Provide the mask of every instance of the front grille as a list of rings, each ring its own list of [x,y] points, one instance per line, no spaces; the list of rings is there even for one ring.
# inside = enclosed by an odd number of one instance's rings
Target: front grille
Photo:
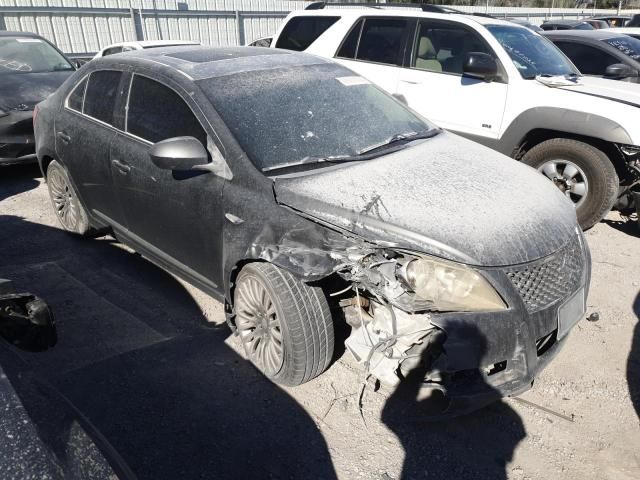
[[[531,313],[541,310],[576,290],[581,281],[584,265],[584,257],[579,238],[577,235],[569,245],[558,252],[540,261],[536,262],[507,271],[507,275],[519,293],[527,309]]]

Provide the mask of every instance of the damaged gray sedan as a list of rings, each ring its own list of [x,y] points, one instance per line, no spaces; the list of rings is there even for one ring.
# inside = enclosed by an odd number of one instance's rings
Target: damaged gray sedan
[[[484,147],[438,129],[363,78],[335,63],[306,54],[257,48],[212,49],[203,47],[177,47],[110,56],[87,64],[40,106],[36,121],[37,155],[48,184],[53,207],[65,230],[85,235],[109,233],[158,264],[225,303],[228,323],[242,341],[249,359],[273,381],[291,386],[307,382],[327,369],[334,351],[334,324],[346,321],[352,328],[345,345],[366,371],[387,385],[394,386],[420,364],[426,369],[422,386],[442,392],[449,401],[444,413],[472,408],[495,398],[524,391],[562,345],[569,331],[584,313],[591,262],[572,204],[537,172]]]

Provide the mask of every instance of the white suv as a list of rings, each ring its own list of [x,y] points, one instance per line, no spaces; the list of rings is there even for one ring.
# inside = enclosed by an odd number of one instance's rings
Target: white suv
[[[329,8],[320,2],[307,9],[291,13],[273,38],[270,48],[282,48],[307,52],[334,59],[369,79],[442,127],[483,144],[532,166],[550,178],[575,204],[580,225],[587,229],[603,218],[618,200],[618,207],[632,207],[631,189],[640,176],[640,86],[597,78],[582,77],[577,69],[551,42],[525,27],[488,17],[423,11],[419,8]]]

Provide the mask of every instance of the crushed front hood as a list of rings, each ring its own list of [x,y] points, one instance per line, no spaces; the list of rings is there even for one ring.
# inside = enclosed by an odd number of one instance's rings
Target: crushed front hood
[[[577,223],[574,208],[553,184],[531,168],[478,144],[445,132],[436,137],[400,151],[377,159],[314,171],[310,174],[275,178],[275,191],[278,202],[319,220],[375,242],[391,243],[406,248],[477,266],[502,266],[528,262],[549,255],[564,245],[576,231]]]
[[[36,73],[0,73],[0,83],[2,87],[0,90],[0,110],[7,111],[17,109],[22,105],[30,109],[53,93],[74,71],[58,71],[60,72]]]

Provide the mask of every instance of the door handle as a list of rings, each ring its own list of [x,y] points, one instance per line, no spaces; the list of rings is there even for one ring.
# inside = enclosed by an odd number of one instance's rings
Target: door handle
[[[131,171],[131,167],[127,164],[116,159],[112,159],[111,163],[122,173],[126,175],[127,174]]]
[[[401,82],[408,84],[415,85],[421,84],[424,82],[420,81],[408,80],[404,79],[400,79]]]
[[[64,132],[63,131],[59,131],[58,133],[57,131],[57,135],[63,143],[68,144],[71,142],[71,137]]]

